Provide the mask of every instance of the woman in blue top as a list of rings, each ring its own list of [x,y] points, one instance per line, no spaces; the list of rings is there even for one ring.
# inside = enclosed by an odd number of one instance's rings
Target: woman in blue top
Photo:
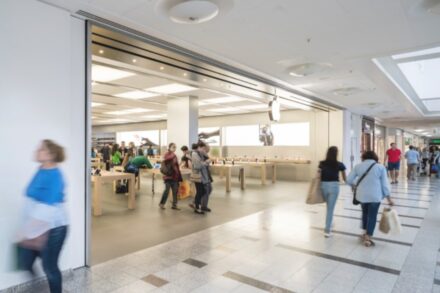
[[[36,154],[36,159],[41,165],[28,187],[26,193],[25,218],[23,231],[20,242],[18,243],[19,251],[19,267],[33,273],[33,265],[37,257],[41,257],[43,269],[47,277],[51,293],[62,293],[62,278],[58,263],[59,256],[66,236],[68,223],[64,205],[65,197],[64,190],[65,186],[63,176],[57,164],[63,162],[65,157],[63,148],[57,144],[50,140],[43,140]]]
[[[361,203],[362,211],[362,227],[364,231],[361,238],[365,246],[369,247],[375,245],[371,238],[375,228],[379,209],[381,202],[384,198],[387,198],[389,204],[393,206],[393,202],[390,197],[390,188],[386,168],[382,165],[377,163],[378,161],[378,157],[374,151],[365,151],[362,156],[362,163],[356,165],[347,178],[347,183],[351,185],[356,185],[359,178],[363,176],[372,165],[374,165],[357,187],[356,198]]]
[[[345,172],[346,168],[345,165],[337,160],[338,153],[338,149],[336,146],[332,146],[328,149],[325,160],[320,162],[319,167],[321,179],[321,187],[322,193],[327,205],[326,222],[324,231],[324,235],[326,238],[331,237],[331,230],[333,218],[334,211],[339,193],[339,173],[341,173],[344,181],[346,180],[346,176]]]

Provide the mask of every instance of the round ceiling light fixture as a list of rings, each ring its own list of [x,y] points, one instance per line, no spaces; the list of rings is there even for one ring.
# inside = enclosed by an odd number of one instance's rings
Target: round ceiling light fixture
[[[211,20],[217,16],[219,12],[219,8],[216,3],[211,2],[206,0],[190,0],[177,3],[169,8],[169,16],[171,20],[177,23],[188,24],[196,24],[206,22]]]
[[[302,63],[304,64],[300,64],[292,66],[288,68],[289,75],[296,77],[304,77],[315,74],[328,72],[333,66],[329,63]]]

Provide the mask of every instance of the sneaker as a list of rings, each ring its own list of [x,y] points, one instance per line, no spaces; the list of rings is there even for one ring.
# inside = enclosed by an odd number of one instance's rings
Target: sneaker
[[[324,232],[324,236],[325,238],[329,238],[333,236],[332,235],[330,232]]]
[[[193,211],[197,214],[203,214],[201,215],[205,214],[201,209],[196,209]]]
[[[170,207],[174,210],[182,210],[176,206],[175,206]]]
[[[203,208],[200,210],[207,212],[211,212],[211,209],[209,208]]]
[[[163,204],[159,204],[159,206],[161,209],[165,209],[165,206]]]

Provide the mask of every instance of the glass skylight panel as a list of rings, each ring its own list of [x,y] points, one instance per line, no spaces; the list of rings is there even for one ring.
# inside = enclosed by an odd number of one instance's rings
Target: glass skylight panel
[[[95,81],[104,82],[108,82],[112,81],[135,75],[134,73],[129,72],[109,67],[94,64],[93,66],[92,64],[92,80]]]
[[[430,111],[440,111],[440,99],[436,99],[434,100],[429,100],[423,101],[429,112]]]
[[[181,84],[173,83],[175,84],[170,84],[149,88],[145,90],[155,93],[164,94],[173,94],[191,91],[196,90],[197,88]]]
[[[416,57],[426,55],[438,53],[440,53],[440,47],[436,47],[432,48],[423,50],[415,51],[401,54],[393,55],[392,58],[396,60],[406,58]]]
[[[412,62],[400,63],[398,65],[400,69],[405,76],[412,87],[419,97],[421,99],[440,98],[440,58],[435,58],[433,59],[429,59],[417,61]]]
[[[136,91],[132,91],[116,94],[114,95],[117,97],[129,99],[141,99],[158,96],[158,94],[156,94],[144,91],[134,90]]]

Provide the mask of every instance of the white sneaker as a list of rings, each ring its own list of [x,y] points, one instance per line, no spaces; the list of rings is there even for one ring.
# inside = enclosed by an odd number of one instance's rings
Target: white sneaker
[[[324,236],[325,238],[329,238],[333,236],[332,235],[330,232],[324,232]]]

